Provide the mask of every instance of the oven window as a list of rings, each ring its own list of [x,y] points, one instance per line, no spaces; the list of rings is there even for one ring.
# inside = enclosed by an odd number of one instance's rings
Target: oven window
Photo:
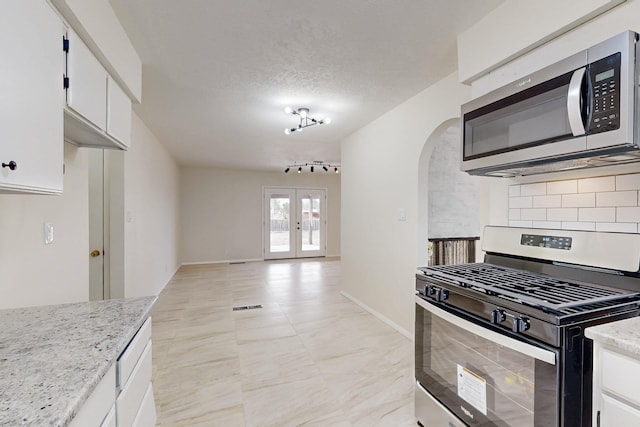
[[[422,327],[417,329],[422,337],[416,336],[416,375],[419,382],[461,419],[471,425],[483,425],[533,427],[540,426],[544,418],[548,426],[555,425],[556,419],[555,367],[481,337],[421,309]],[[541,412],[534,417],[535,412],[544,407],[546,414]]]

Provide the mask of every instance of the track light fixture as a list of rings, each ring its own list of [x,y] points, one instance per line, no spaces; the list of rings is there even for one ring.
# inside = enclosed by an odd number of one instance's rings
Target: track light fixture
[[[285,107],[285,113],[299,116],[299,123],[297,127],[290,128],[286,128],[284,132],[287,136],[293,132],[301,132],[304,128],[319,124],[327,124],[331,123],[331,119],[327,117],[321,120],[318,120],[314,118],[309,116],[309,108],[303,107],[295,110],[290,107]]]
[[[284,172],[287,173],[293,168],[297,168],[297,173],[302,173],[303,167],[309,167],[309,171],[312,173],[318,168],[322,168],[326,172],[328,172],[330,168],[333,168],[335,173],[339,173],[339,165],[334,165],[320,161],[313,161],[307,163],[301,164],[303,163],[298,163],[291,165],[287,166]]]

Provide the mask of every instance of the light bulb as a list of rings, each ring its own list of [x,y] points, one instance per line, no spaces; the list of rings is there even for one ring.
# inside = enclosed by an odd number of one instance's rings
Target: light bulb
[[[298,111],[299,115],[303,118],[306,118],[308,114],[309,110],[306,108],[299,108]]]
[[[302,167],[299,167],[297,173],[299,173],[299,175],[302,171]]]
[[[337,167],[334,168],[336,174],[340,172],[339,171]]]
[[[332,123],[331,122],[331,118],[330,117],[326,117],[323,121],[323,123],[328,124]]]
[[[293,109],[291,107],[287,106],[286,108],[285,106],[285,110],[284,108],[285,113],[289,114],[293,113]]]
[[[285,135],[289,135],[291,133],[291,129],[287,128],[284,130]]]

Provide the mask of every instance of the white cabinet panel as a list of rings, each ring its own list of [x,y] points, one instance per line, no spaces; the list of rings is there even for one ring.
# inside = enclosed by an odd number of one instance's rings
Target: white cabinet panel
[[[151,342],[149,342],[135,367],[133,372],[116,400],[116,406],[117,422],[118,426],[131,426],[138,412],[152,377],[152,353]]]
[[[80,409],[69,425],[71,427],[77,427],[100,426],[112,407],[114,402],[116,390],[115,383],[115,365],[114,363],[102,379]]]
[[[0,14],[0,38],[5,41],[0,56],[2,64],[0,68],[0,164],[5,163],[6,167],[0,167],[0,192],[61,193],[63,185],[63,132],[62,107],[64,100],[62,81],[64,70],[64,58],[61,52],[64,28],[60,19],[45,1],[5,0],[2,4],[3,10]],[[14,171],[8,165],[15,165]]]
[[[107,123],[106,130],[108,134],[116,139],[127,147],[131,144],[131,102],[127,95],[113,79],[109,75],[107,87]]]
[[[109,412],[101,425],[101,427],[116,427],[116,425],[115,404],[113,404],[111,409]]]
[[[117,361],[117,384],[120,389],[123,389],[137,364],[143,352],[146,348],[151,338],[151,331],[152,319],[148,318],[141,327]]]
[[[638,392],[638,384],[634,381],[629,381],[629,378],[640,378],[640,361],[632,359],[623,355],[604,349],[602,350],[601,367],[602,389],[617,395],[635,404],[640,405],[640,396]]]
[[[640,411],[634,408],[612,398],[606,395],[603,395],[601,420],[600,425],[602,427],[636,427],[640,426]]]
[[[69,49],[67,60],[67,78],[69,78],[69,87],[67,91],[67,105],[95,125],[102,129],[106,129],[107,83],[107,75],[106,71],[88,48],[70,28],[68,31]]]
[[[157,417],[153,392],[152,385],[150,382],[137,415],[133,423],[133,427],[153,427],[156,423]]]

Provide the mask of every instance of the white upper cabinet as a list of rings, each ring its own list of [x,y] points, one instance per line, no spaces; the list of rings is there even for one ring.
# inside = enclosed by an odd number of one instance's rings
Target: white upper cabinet
[[[63,23],[46,1],[2,0],[3,11],[0,15],[0,37],[4,41],[1,55],[0,78],[0,165],[0,192],[18,192],[52,194],[62,192],[64,152],[63,135],[63,115],[64,91],[62,81],[64,70],[64,57],[60,54],[64,30]]]
[[[106,129],[107,111],[107,72],[87,47],[70,28],[67,34],[69,45],[69,53],[67,59],[67,75],[68,80],[67,99],[67,106],[101,129]]]
[[[73,30],[69,29],[67,33],[68,43],[67,54],[67,90],[66,99],[67,103],[64,116],[64,132],[66,140],[80,146],[127,149],[131,140],[131,102],[129,98],[89,49]]]

